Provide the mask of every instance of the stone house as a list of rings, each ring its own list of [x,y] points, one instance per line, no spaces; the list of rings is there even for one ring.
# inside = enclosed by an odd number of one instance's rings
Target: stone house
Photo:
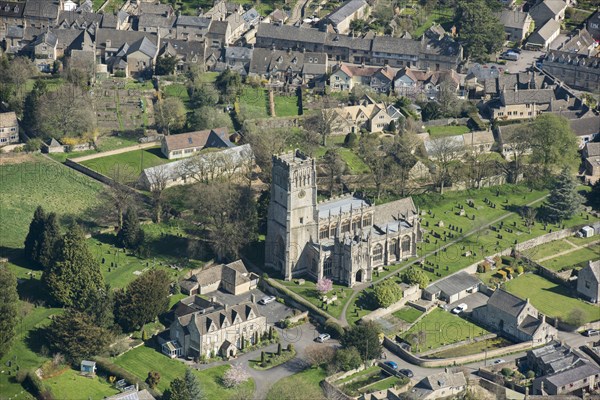
[[[167,135],[163,137],[161,145],[161,151],[166,158],[170,159],[174,159],[192,156],[205,148],[225,148],[234,147],[228,138],[228,129],[224,127],[200,131],[191,132],[173,135]]]
[[[352,21],[359,19],[367,19],[370,13],[370,8],[368,3],[364,0],[349,0],[333,11],[320,21],[325,28],[328,25],[332,27],[334,31],[340,34],[348,34],[350,31],[350,25]]]
[[[175,21],[178,19],[175,15],[167,16],[145,13],[139,16],[134,24],[134,30],[157,34],[162,39],[175,39],[176,37]]]
[[[557,20],[550,19],[528,37],[527,42],[527,47],[536,49],[547,50],[552,42],[558,37],[560,33],[560,29],[561,25]]]
[[[257,304],[252,301],[245,301],[233,306],[213,304],[206,308],[196,309],[192,308],[190,313],[177,316],[169,328],[169,340],[162,343],[162,352],[171,357],[199,358],[204,357],[209,358],[219,355],[226,357],[234,357],[243,346],[242,342],[247,341],[252,345],[256,343],[256,335],[260,336],[267,331],[268,327],[266,318],[260,314]]]
[[[108,29],[127,30],[130,26],[130,15],[124,11],[120,10],[115,14],[107,13],[103,14],[103,16],[100,27],[103,28]]]
[[[449,372],[446,368],[446,371],[432,374],[424,378],[420,381],[410,390],[406,394],[407,398],[413,400],[430,400],[448,398],[454,398],[467,389],[467,381],[463,372]]]
[[[572,368],[537,378],[533,381],[532,394],[537,395],[549,396],[572,395],[580,396],[582,398],[585,393],[593,392],[600,387],[600,368],[592,362],[583,362]]]
[[[184,72],[188,70],[191,65],[197,65],[204,66],[207,50],[207,45],[206,40],[196,41],[191,41],[172,39],[168,39],[160,41],[162,47],[159,53],[160,57],[167,55],[175,57],[177,61],[176,68],[176,72]]]
[[[501,24],[504,26],[506,36],[506,40],[514,42],[520,42],[526,39],[534,26],[533,19],[529,13],[518,10],[504,10],[497,14]]]
[[[4,40],[8,31],[9,26],[21,26],[23,23],[23,14],[25,6],[25,2],[9,1],[0,1],[0,42]]]
[[[317,203],[316,161],[297,150],[293,152],[273,157],[273,175],[267,223],[266,254],[266,266],[278,270],[288,280],[306,275],[315,280],[326,277],[350,287],[358,283],[371,281],[374,272],[390,264],[416,256],[416,242],[421,239],[420,223],[415,205],[410,197],[381,205],[375,206],[356,196],[344,196]]]
[[[505,120],[534,119],[541,113],[562,110],[566,111],[573,106],[573,99],[558,98],[554,88],[548,87],[547,88],[522,90],[515,88],[504,88],[500,93],[500,98],[492,101],[488,103],[488,108],[493,119]]]
[[[17,117],[15,112],[7,112],[3,113],[0,113],[0,147],[3,146],[19,142],[19,125]]]
[[[548,52],[541,69],[552,75],[572,88],[594,92],[600,90],[600,63],[599,58],[586,54],[572,53],[564,51],[552,50]]]
[[[569,124],[572,130],[579,140],[579,148],[582,149],[589,143],[593,142],[600,134],[600,117],[590,112],[588,112],[580,117],[569,119]]]
[[[529,12],[535,23],[535,27],[540,27],[547,23],[550,19],[559,22],[564,19],[567,6],[566,2],[562,0],[538,0],[537,4],[532,7]]]
[[[436,99],[440,91],[442,83],[447,82],[456,93],[461,86],[461,80],[457,73],[453,70],[441,71],[419,70],[411,68],[405,67],[398,72],[394,81],[394,91],[400,96],[404,96],[412,98],[422,95],[431,100]]]
[[[479,291],[479,286],[482,282],[475,276],[464,272],[459,272],[436,282],[424,289],[423,294],[424,298],[431,301],[439,299],[444,301],[449,304],[457,301],[471,294]]]
[[[211,19],[201,16],[191,16],[179,15],[175,23],[176,35],[177,40],[196,41],[205,38],[208,33],[211,23]]]
[[[278,86],[289,85],[296,86],[311,82],[322,81],[327,74],[328,66],[328,59],[326,53],[303,52],[287,50],[287,51],[259,48],[254,48],[249,66],[248,73],[251,76],[258,76],[267,80],[271,85]]]
[[[395,107],[381,103],[376,103],[370,98],[367,95],[359,104],[351,106],[340,107],[328,109],[328,112],[334,113],[336,117],[333,124],[333,130],[332,134],[346,134],[350,132],[358,133],[363,129],[370,133],[381,132],[389,128],[391,121],[397,122],[401,115]]]
[[[538,310],[530,304],[529,299],[523,300],[516,296],[502,289],[497,289],[490,297],[486,305],[474,309],[471,315],[476,322],[490,328],[491,330],[508,337],[512,340],[520,342],[530,341],[534,344],[540,344],[549,342],[557,338],[558,330],[545,322],[545,316],[539,314]]]
[[[36,67],[42,72],[52,72],[54,68],[54,63],[57,59],[57,55],[58,39],[52,31],[47,31],[38,36],[30,45],[31,51]]]
[[[334,67],[329,79],[331,89],[335,91],[351,91],[353,87],[357,84],[365,85],[377,92],[384,93],[388,93],[393,85],[393,79],[397,71],[387,66],[381,67],[372,67],[361,65],[355,65],[343,63]]]
[[[537,376],[549,375],[572,368],[581,363],[582,359],[568,347],[558,342],[552,342],[547,345],[527,352],[527,364],[529,369],[534,371]]]
[[[593,303],[600,303],[600,260],[589,261],[587,266],[579,271],[577,281],[577,291],[580,296]]]
[[[58,22],[59,14],[61,7],[62,0],[26,0],[23,15],[23,26],[32,27],[43,29],[53,28]]]
[[[220,289],[231,294],[238,295],[248,292],[257,287],[259,276],[253,273],[249,273],[242,260],[238,260],[228,264],[221,264],[208,267],[193,275],[189,278],[180,282],[181,289],[183,293],[191,295],[203,295]]]

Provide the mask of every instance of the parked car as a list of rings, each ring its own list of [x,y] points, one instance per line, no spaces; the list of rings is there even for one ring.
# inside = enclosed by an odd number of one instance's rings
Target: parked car
[[[584,335],[589,337],[594,336],[600,336],[600,330],[593,329],[589,329],[583,332]]]
[[[493,364],[499,364],[507,362],[503,359],[497,359],[493,361]]]
[[[520,56],[519,54],[511,51],[507,51],[507,52],[501,54],[500,57],[502,59],[513,61],[518,61]]]
[[[260,304],[265,305],[270,303],[276,300],[276,297],[274,296],[266,296],[262,298],[257,302]]]
[[[320,343],[322,343],[330,339],[332,337],[329,334],[325,333],[321,334],[315,339],[315,340]]]
[[[404,375],[409,378],[412,378],[414,375],[413,371],[409,369],[400,369],[399,372],[400,373]]]
[[[392,361],[385,361],[384,364],[391,368],[396,370],[397,368],[398,370],[398,366],[396,362]]]
[[[464,303],[462,303],[450,311],[454,314],[459,314],[464,311],[468,309],[468,305]]]

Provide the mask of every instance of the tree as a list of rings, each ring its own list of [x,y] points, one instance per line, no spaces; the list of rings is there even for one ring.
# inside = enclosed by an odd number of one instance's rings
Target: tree
[[[155,68],[155,75],[170,75],[174,73],[177,64],[177,60],[175,56],[168,55],[164,55],[157,58]]]
[[[15,276],[6,266],[0,265],[0,358],[2,358],[9,350],[15,335],[15,328],[18,321],[18,310],[19,300],[17,290],[17,281]]]
[[[57,215],[54,213],[49,213],[45,222],[42,236],[42,240],[39,247],[39,253],[37,257],[39,264],[45,268],[51,265],[53,261],[57,256],[57,247],[61,237]]]
[[[192,82],[187,88],[190,103],[193,108],[198,108],[207,106],[212,107],[218,103],[219,99],[219,92],[215,89],[214,85],[199,81],[201,82]]]
[[[420,289],[424,289],[428,285],[430,280],[423,270],[421,270],[414,266],[411,266],[404,272],[403,277],[403,282],[410,284],[419,284]]]
[[[64,354],[67,360],[74,364],[78,363],[83,359],[90,358],[103,352],[107,347],[111,340],[110,332],[104,328],[99,326],[84,313],[73,309],[67,309],[64,313],[55,315],[52,322],[47,329],[47,339],[52,350],[59,351]]]
[[[410,181],[410,172],[416,163],[417,159],[413,154],[417,147],[414,135],[407,132],[394,139],[394,142],[389,149],[390,167],[392,171],[392,175],[396,190],[399,195],[404,197]]]
[[[218,260],[233,260],[239,258],[240,251],[246,245],[254,240],[256,233],[257,219],[256,204],[253,192],[248,186],[235,184],[227,182],[212,182],[207,184],[196,185],[191,191],[187,201],[194,214],[192,218],[202,232],[201,240],[206,241],[215,254]]]
[[[335,183],[340,181],[341,177],[344,172],[346,167],[345,163],[341,157],[337,148],[329,148],[326,152],[323,158],[323,168],[326,174],[328,185],[328,189],[330,196],[333,196],[334,191]]]
[[[223,382],[224,386],[228,388],[232,388],[238,386],[243,383],[248,381],[250,379],[250,375],[244,366],[240,363],[241,364],[236,364],[231,366],[231,368],[226,371],[223,377]]]
[[[376,301],[379,307],[385,308],[395,303],[402,298],[402,291],[400,287],[392,280],[386,280],[376,285],[375,285],[373,294]]]
[[[223,97],[225,101],[229,101],[233,98],[240,94],[242,88],[242,84],[241,77],[238,72],[227,69],[218,75],[215,81],[215,85],[220,92]]]
[[[440,137],[442,138],[433,139],[429,141],[427,150],[430,158],[436,163],[436,167],[438,185],[440,188],[440,193],[444,195],[444,188],[446,184],[452,183],[454,168],[452,167],[457,166],[457,162],[464,153],[465,150],[462,141],[455,140],[455,137]]]
[[[589,192],[588,193],[588,204],[595,210],[600,210],[600,180],[597,180],[592,187],[591,191]]]
[[[272,158],[273,154],[280,154],[291,145],[294,143],[294,136],[290,129],[277,128],[264,130],[251,125],[245,122],[244,127],[246,141],[251,145],[254,153],[256,162],[261,172],[260,177],[263,182],[270,183],[272,178]]]
[[[319,367],[323,365],[331,364],[336,356],[336,350],[332,347],[324,347],[314,344],[310,344],[304,351],[304,358],[311,366],[315,367]]]
[[[98,262],[93,257],[86,244],[83,231],[76,224],[62,237],[58,244],[56,258],[44,272],[42,276],[42,280],[48,289],[49,294],[56,303],[62,306],[70,307],[80,304],[88,304],[88,300],[92,295],[92,293],[104,288],[104,283]]]
[[[182,100],[178,97],[168,97],[162,100],[158,100],[155,107],[155,119],[157,127],[165,134],[169,135],[172,130],[177,130],[182,128],[186,120],[186,111]]]
[[[544,113],[536,118],[529,126],[529,136],[528,141],[532,151],[531,158],[531,163],[541,165],[546,175],[557,168],[572,167],[578,163],[578,150],[577,139],[572,130],[567,119],[561,116],[550,113]]]
[[[168,296],[171,282],[169,276],[165,271],[152,269],[141,275],[129,284],[125,290],[116,291],[115,300],[116,304],[115,309],[116,319],[123,329],[128,332],[141,328],[143,325],[156,319],[156,317],[168,310],[169,300]]]
[[[72,84],[67,84],[60,86],[56,91],[49,91],[43,94],[39,99],[36,119],[39,121],[39,129],[43,135],[55,138],[70,137],[78,137],[91,136],[94,132],[96,125],[96,116],[92,104],[93,100],[87,91]]]
[[[544,210],[547,218],[554,222],[559,222],[571,218],[580,211],[585,200],[578,192],[578,183],[570,174],[566,167],[557,178],[554,187],[550,193],[548,200],[544,206]]]
[[[345,332],[340,341],[343,348],[347,349],[353,347],[355,347],[364,361],[380,358],[382,349],[379,338],[380,331],[377,325],[372,322],[368,322],[360,325],[355,325]]]
[[[320,135],[321,139],[321,145],[326,147],[327,143],[327,139],[329,136],[340,128],[340,126],[337,113],[331,109],[324,109],[317,113],[313,116],[307,119],[305,123],[305,129],[314,131]]]
[[[149,386],[151,389],[155,389],[158,384],[160,381],[161,376],[159,372],[157,371],[149,371],[147,377],[146,382]]]
[[[440,88],[437,96],[437,100],[440,106],[441,113],[446,117],[456,117],[458,113],[459,109],[459,100],[457,94],[456,95],[457,86],[456,82],[448,75],[444,75],[440,84]]]
[[[188,367],[183,378],[176,378],[171,382],[170,387],[165,394],[166,400],[204,400],[206,397],[202,390],[200,382],[197,376]]]
[[[318,280],[316,284],[316,290],[322,295],[326,294],[327,293],[332,290],[333,286],[333,284],[332,280],[326,277],[323,277]]]
[[[123,247],[129,249],[138,249],[144,242],[144,232],[141,228],[138,216],[135,208],[131,207],[127,211],[124,217],[123,225],[117,234],[117,243]]]
[[[495,9],[492,9],[492,3],[484,0],[459,0],[455,9],[455,16],[454,21],[456,25],[460,41],[464,48],[467,57],[478,62],[485,62],[490,54],[498,52],[502,47],[505,38],[504,29],[498,18],[494,14]]]
[[[165,201],[164,196],[164,191],[168,186],[172,177],[170,168],[166,165],[159,165],[147,170],[144,172],[148,181],[152,202],[154,218],[154,222],[161,223],[163,215],[163,209]]]
[[[387,144],[378,139],[376,135],[364,135],[359,142],[359,155],[365,163],[368,165],[371,172],[371,177],[376,188],[376,198],[379,199],[382,192],[384,182],[389,178],[389,169],[391,161],[387,154]]]
[[[362,363],[362,358],[355,346],[348,348],[340,349],[335,353],[334,364],[338,370],[347,371],[358,368]]]
[[[113,216],[116,221],[118,229],[122,229],[124,215],[127,209],[131,207],[134,199],[135,191],[126,185],[138,179],[138,173],[127,164],[116,164],[109,169],[105,174],[110,178],[107,191],[101,195],[106,196],[106,201],[108,203],[108,210],[106,210],[106,214]]]
[[[47,83],[43,80],[36,80],[32,91],[26,95],[24,104],[22,124],[23,128],[31,137],[37,135],[39,128],[41,122],[37,120],[38,115],[37,111],[40,106],[40,99],[47,91]]]
[[[38,206],[35,211],[32,221],[30,223],[29,230],[24,243],[24,253],[26,257],[33,261],[37,262],[39,258],[39,248],[40,248],[43,236],[46,217],[45,211],[42,206]]]
[[[529,234],[531,234],[531,227],[534,225],[537,214],[537,209],[533,207],[525,206],[520,208],[520,213],[522,218],[523,218],[525,225],[528,229]]]
[[[221,110],[211,106],[203,105],[187,115],[187,127],[192,130],[200,130],[211,129],[228,125],[229,116]]]

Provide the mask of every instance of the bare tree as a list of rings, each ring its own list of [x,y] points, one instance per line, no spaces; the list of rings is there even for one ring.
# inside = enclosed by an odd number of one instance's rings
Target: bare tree
[[[528,229],[529,234],[531,234],[531,227],[534,225],[537,214],[537,209],[532,207],[527,206],[523,206],[520,210],[521,217],[523,218],[525,225]]]
[[[318,133],[321,137],[321,145],[326,147],[327,143],[327,139],[329,136],[340,128],[340,123],[338,114],[332,109],[322,109],[321,112],[308,119],[305,123],[305,129],[314,131]]]
[[[168,165],[159,165],[145,170],[145,176],[148,182],[148,186],[151,194],[153,209],[154,219],[156,223],[160,223],[162,219],[164,200],[163,194],[168,185],[170,180],[172,179],[170,169]]]
[[[167,135],[171,134],[171,130],[176,130],[182,128],[185,123],[186,111],[182,100],[176,97],[168,97],[165,99],[158,100],[155,106],[155,120],[158,128]]]
[[[123,215],[132,203],[134,196],[134,192],[130,187],[126,186],[136,180],[137,175],[133,169],[129,165],[123,164],[116,164],[104,174],[110,178],[110,181],[107,192],[116,212],[116,219],[119,230],[123,225]]]
[[[342,159],[339,152],[336,148],[329,148],[326,152],[322,160],[322,165],[325,172],[328,186],[328,189],[330,197],[333,196],[335,184],[340,181],[341,177],[344,172],[346,168],[346,164]]]
[[[531,152],[531,146],[529,128],[526,126],[521,126],[509,137],[502,137],[502,145],[506,147],[507,156],[510,158],[509,162],[506,166],[506,170],[510,177],[510,181],[514,183],[518,183],[520,175],[522,174],[525,156]]]
[[[464,155],[464,146],[462,142],[453,137],[444,137],[436,139],[430,140],[427,146],[429,156],[436,164],[436,168],[438,184],[440,188],[440,193],[444,194],[444,188],[446,183],[452,181],[453,165]]]
[[[244,126],[245,135],[244,140],[251,145],[255,158],[256,163],[260,170],[261,181],[269,183],[271,179],[272,157],[275,154],[280,154],[293,143],[294,136],[290,129],[277,128],[275,129],[260,129],[247,123]]]
[[[40,99],[37,119],[40,121],[40,128],[43,133],[57,138],[65,136],[82,136],[93,131],[96,125],[96,117],[91,97],[88,92],[72,84],[65,84],[55,91],[45,93]]]

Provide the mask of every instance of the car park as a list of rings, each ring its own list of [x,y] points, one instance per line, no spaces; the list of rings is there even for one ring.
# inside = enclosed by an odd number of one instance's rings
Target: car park
[[[275,301],[276,299],[276,297],[274,296],[266,296],[262,298],[258,301],[259,304],[264,305],[268,304]]]
[[[330,339],[332,337],[329,334],[325,333],[321,334],[315,339],[315,340],[320,343],[322,343]]]

